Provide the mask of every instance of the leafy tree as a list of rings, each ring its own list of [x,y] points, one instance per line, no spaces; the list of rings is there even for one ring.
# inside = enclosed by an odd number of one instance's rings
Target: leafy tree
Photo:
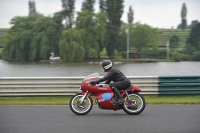
[[[197,23],[198,25],[198,20],[193,20],[189,26],[188,24],[188,29],[192,29]]]
[[[137,23],[135,24],[130,24],[128,28],[129,28],[130,31],[129,35],[130,33],[130,47],[136,48],[138,52],[141,52],[142,49],[152,47],[154,49],[158,48],[157,47],[158,39],[158,30],[156,28],[152,28],[151,26],[144,24]],[[125,28],[127,28],[126,26]],[[124,30],[125,32],[125,29]]]
[[[192,45],[196,50],[200,50],[200,23],[197,24],[192,28],[189,36],[188,43]]]
[[[59,38],[58,39],[59,33],[60,31],[58,30],[59,26],[58,27],[60,20],[58,20],[59,16],[54,16],[53,18],[44,16],[36,13],[37,14],[33,14],[26,17],[14,17],[11,21],[12,27],[8,30],[7,34],[8,42],[5,47],[3,53],[4,51],[5,59],[8,60],[27,61],[31,60],[36,61],[43,59],[48,59],[49,57],[50,52],[56,48],[58,44]],[[55,25],[58,24],[57,26]]]
[[[124,32],[125,30],[123,27],[120,31],[119,38],[119,42],[116,46],[116,50],[119,52],[122,52],[127,50],[127,34]],[[125,56],[123,57],[126,57],[126,53],[125,51]]]
[[[99,4],[100,12],[106,12],[106,1],[104,0],[99,0]]]
[[[97,43],[99,47],[98,56],[99,59],[100,57],[100,53],[106,45],[106,31],[107,33],[106,27],[106,23],[107,17],[106,13],[99,13],[95,14],[95,16],[96,20],[95,18],[96,27],[95,25],[94,29]]]
[[[30,0],[28,4],[29,4],[29,16],[31,14],[35,14],[36,12],[35,2]]]
[[[129,11],[127,15],[128,15],[128,22],[129,24],[133,23],[134,18],[133,14],[134,16],[134,13],[131,5],[129,8]]]
[[[70,28],[72,28],[74,16],[75,5],[74,7],[75,0],[61,0],[62,2],[62,6],[63,10],[62,13],[63,11],[63,16],[66,22],[66,25],[65,25],[67,29]]]
[[[53,21],[51,17],[38,16],[38,18],[36,19],[32,28],[33,35],[31,40],[30,47],[30,56],[29,60],[32,60],[37,61],[43,59],[48,59],[51,51],[52,51],[52,46],[51,39],[52,29],[51,31]]]
[[[82,12],[83,10],[87,10],[93,12],[94,12],[94,8],[95,0],[85,0],[84,2],[83,0],[82,7]]]
[[[14,25],[8,30],[8,31],[6,35],[7,39],[8,39],[8,43],[6,44],[3,53],[4,51],[4,56],[6,60],[12,60],[25,61],[29,59],[30,48],[30,44],[32,37],[32,27],[34,23],[33,22],[40,16],[36,14],[34,15],[30,15],[27,17],[15,17],[12,19],[11,20],[10,24]]]
[[[121,26],[121,20],[120,20],[123,13],[124,4],[123,6],[123,4],[124,0],[107,0],[106,3],[106,11],[108,15],[107,32],[107,46],[106,48],[108,56],[114,56],[114,51],[116,47],[116,46],[119,42],[119,30]]]
[[[178,24],[177,29],[181,29],[181,25],[183,24]]]
[[[80,30],[79,30],[72,28],[67,30],[66,30],[62,32],[62,35],[61,40],[59,45],[60,49],[60,54],[64,60],[69,61],[83,61],[85,56],[85,48],[83,47],[82,36]]]
[[[170,48],[176,48],[178,45],[180,40],[178,36],[174,35],[169,38],[170,44]]]
[[[63,11],[54,13],[54,15],[52,19],[52,24],[50,28],[51,28],[51,36],[50,34],[51,38],[51,51],[55,53],[59,53],[59,43],[61,36],[62,30],[63,32],[63,28],[62,19],[63,21],[62,16],[62,12]]]
[[[192,45],[188,44],[186,44],[186,47],[183,51],[184,53],[188,55],[192,55],[195,50],[195,49]]]
[[[76,23],[76,28],[81,30],[82,34],[82,38],[84,45],[84,47],[86,51],[86,56],[85,58],[95,57],[99,57],[100,52],[103,48],[105,45],[104,46],[106,30],[105,27],[106,20],[107,18],[105,13],[100,13],[96,14],[87,10],[85,10],[83,11],[78,13],[78,15]]]
[[[181,26],[182,30],[185,30],[187,27],[187,19],[186,21],[187,11],[186,5],[187,4],[183,3],[181,13],[181,17],[182,21]]]
[[[94,19],[95,21],[94,13],[87,10],[85,10],[81,12],[78,12],[78,15],[76,23],[76,28],[80,30],[82,33],[82,40],[84,44],[84,49],[85,47],[86,53],[85,58],[88,58],[94,56],[98,56],[97,55],[99,48],[96,41],[94,36],[95,36],[94,32],[95,34],[94,28],[95,24]],[[96,55],[95,54],[96,52]]]
[[[198,51],[197,51],[193,53],[193,60],[196,61],[200,61],[200,52]]]

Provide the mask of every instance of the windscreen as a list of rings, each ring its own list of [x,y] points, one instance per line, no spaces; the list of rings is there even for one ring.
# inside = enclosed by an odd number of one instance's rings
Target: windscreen
[[[89,75],[83,80],[87,79],[92,78],[99,78],[99,73],[94,73]]]

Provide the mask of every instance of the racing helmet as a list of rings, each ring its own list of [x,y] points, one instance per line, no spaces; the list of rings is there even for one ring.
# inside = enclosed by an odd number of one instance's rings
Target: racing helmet
[[[101,66],[106,70],[110,69],[112,66],[112,62],[109,60],[106,60],[102,61],[102,62]]]

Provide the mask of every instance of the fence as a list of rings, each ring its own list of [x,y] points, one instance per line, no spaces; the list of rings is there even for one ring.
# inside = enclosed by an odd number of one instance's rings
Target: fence
[[[0,96],[50,96],[69,95],[73,95],[79,90],[82,80],[85,77],[1,77],[0,80]],[[163,77],[153,76],[128,76],[128,77],[131,81],[131,83],[137,85],[141,88],[142,92],[140,93],[145,94],[157,94],[155,95],[162,94],[200,94],[200,76],[167,76]]]

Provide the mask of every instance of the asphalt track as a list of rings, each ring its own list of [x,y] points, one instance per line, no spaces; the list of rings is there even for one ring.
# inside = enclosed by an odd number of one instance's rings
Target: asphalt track
[[[84,116],[80,116],[73,114],[68,106],[0,106],[0,133],[200,133],[200,105],[147,105],[144,111],[139,115],[128,115],[122,110],[118,111],[102,110],[95,105],[90,113]]]

